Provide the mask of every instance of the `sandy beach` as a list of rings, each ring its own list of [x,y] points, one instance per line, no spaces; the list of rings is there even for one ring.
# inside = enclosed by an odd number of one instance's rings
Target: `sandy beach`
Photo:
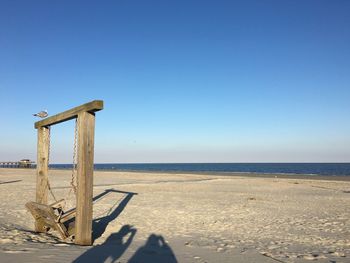
[[[235,176],[231,176],[165,173],[107,172],[96,171],[94,175],[94,212],[93,229],[94,245],[85,247],[61,241],[54,231],[49,234],[39,234],[32,232],[34,221],[31,215],[25,208],[25,202],[34,201],[36,180],[35,169],[9,169],[1,168],[0,173],[0,207],[0,262],[307,262],[311,261],[324,262],[350,262],[350,182],[341,180],[318,180],[314,177],[294,178]],[[75,196],[70,190],[70,170],[51,170],[50,181],[56,199],[66,198],[67,208],[75,207]],[[54,201],[50,195],[50,202]]]

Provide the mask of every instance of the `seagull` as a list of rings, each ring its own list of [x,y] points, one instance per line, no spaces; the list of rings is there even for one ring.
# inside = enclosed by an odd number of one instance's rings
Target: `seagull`
[[[38,116],[36,117],[44,118],[48,116],[48,114],[47,110],[43,110],[45,111],[41,111],[38,113],[32,115],[34,116]]]

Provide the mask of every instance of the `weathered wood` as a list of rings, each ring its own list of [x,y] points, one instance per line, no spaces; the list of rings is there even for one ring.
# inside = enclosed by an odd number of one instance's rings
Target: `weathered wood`
[[[66,202],[64,201],[66,200],[62,199],[60,200],[55,202],[50,205],[53,209],[63,209],[63,206],[64,208]]]
[[[48,176],[49,142],[49,129],[46,127],[40,127],[38,130],[37,156],[37,168],[36,197],[36,202],[42,204],[47,204],[48,200]],[[35,226],[35,231],[40,232],[46,232],[43,225],[41,221],[36,221]]]
[[[61,217],[60,220],[60,222],[65,223],[65,222],[70,220],[74,218],[75,216],[76,218],[76,209],[73,209],[69,211],[64,213]]]
[[[55,214],[54,210],[51,206],[34,202],[29,202],[24,206],[30,211],[34,218],[36,222],[38,222],[42,225],[46,232],[51,228],[55,229],[60,235],[62,239],[67,239],[70,235],[69,233],[70,229],[67,229],[65,225],[60,220],[60,216]]]
[[[90,102],[71,109],[66,111],[49,117],[43,120],[36,122],[34,126],[37,130],[40,127],[50,126],[56,124],[69,120],[76,118],[81,112],[95,112],[103,109],[103,101],[101,100],[95,100]]]
[[[103,109],[103,101],[96,100],[80,106],[50,117],[35,123],[35,128],[38,129],[38,150],[37,173],[37,183],[36,202],[30,202],[27,208],[31,210],[36,222],[36,231],[45,232],[51,227],[57,230],[64,239],[71,235],[75,235],[75,243],[81,245],[92,245],[92,217],[93,173],[94,145],[95,112]],[[77,172],[77,208],[61,215],[64,201],[60,200],[51,206],[47,206],[48,184],[49,134],[50,126],[69,120],[77,117],[78,133],[78,149]]]
[[[94,113],[86,112],[81,112],[78,116],[78,129],[79,133],[78,138],[78,150],[77,173],[77,202],[75,228],[75,243],[81,245],[92,245],[92,208],[93,186],[93,175],[94,153],[94,135],[95,117]]]

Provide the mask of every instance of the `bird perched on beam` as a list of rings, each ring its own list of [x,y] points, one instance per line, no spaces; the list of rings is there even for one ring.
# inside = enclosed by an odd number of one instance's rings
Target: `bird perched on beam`
[[[45,111],[41,111],[35,114],[32,115],[37,117],[41,118],[44,118],[48,116],[48,114],[47,110],[43,110]]]

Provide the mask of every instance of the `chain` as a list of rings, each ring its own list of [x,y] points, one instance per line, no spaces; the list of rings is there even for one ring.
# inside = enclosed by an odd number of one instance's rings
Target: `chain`
[[[73,157],[72,170],[71,183],[70,183],[72,187],[74,193],[76,196],[77,189],[76,182],[76,178],[77,160],[77,150],[78,132],[78,128],[77,117],[75,120],[74,143],[73,152]]]
[[[71,183],[72,188],[69,192],[69,195],[72,189],[75,195],[76,195],[77,190],[76,181],[77,158],[77,153],[78,133],[78,125],[77,120],[76,118],[75,123],[74,139],[73,158],[72,173],[71,180],[70,185]],[[48,168],[49,170],[49,166],[51,147],[51,127],[49,126],[45,128],[44,127],[44,132],[47,132],[48,146],[48,158],[47,162],[48,164]],[[48,179],[47,182],[47,186],[50,193],[55,201],[57,202],[57,200],[52,190]],[[44,134],[45,138],[46,137],[45,135],[47,134]]]
[[[48,133],[47,137],[48,141],[48,152],[47,157],[48,171],[49,169],[50,156],[51,144],[51,127],[49,126],[46,128],[44,128],[44,131]],[[56,203],[57,201],[57,200],[52,190],[48,179],[47,180],[47,185],[48,189],[52,196],[55,201]],[[44,136],[46,137],[45,134]]]
[[[49,167],[50,158],[51,144],[51,127],[49,126],[43,131],[47,131],[48,135],[47,134],[48,144],[47,142],[48,146],[48,152],[47,156],[48,160],[47,161]]]

